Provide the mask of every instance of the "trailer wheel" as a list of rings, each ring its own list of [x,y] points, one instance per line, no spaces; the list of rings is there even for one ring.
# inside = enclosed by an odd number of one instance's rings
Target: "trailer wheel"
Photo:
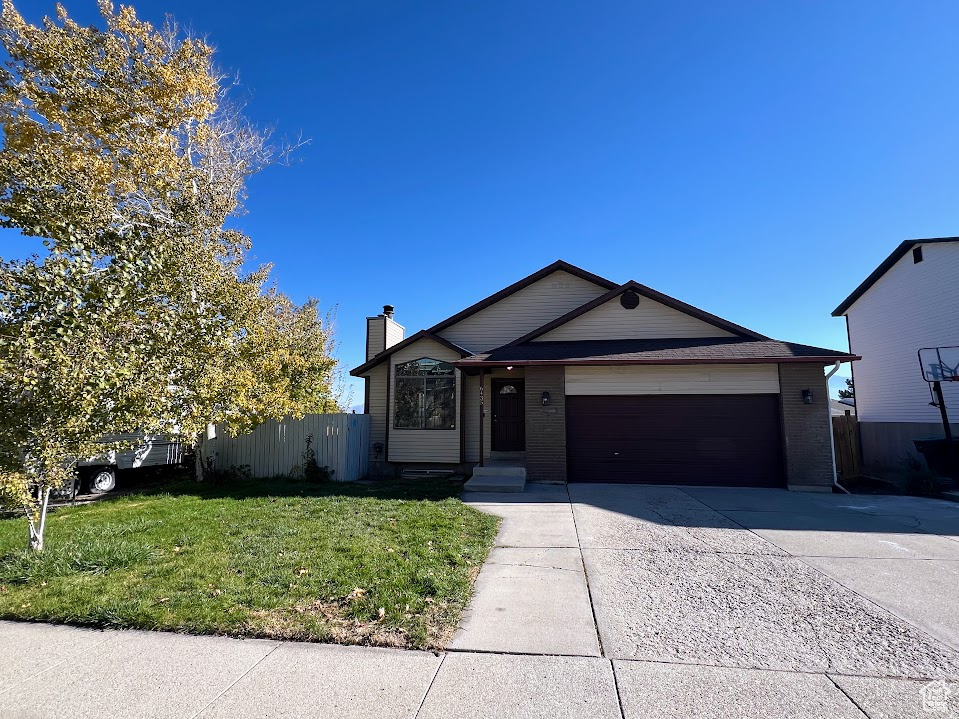
[[[90,492],[96,494],[109,492],[115,488],[116,482],[115,470],[111,467],[102,467],[94,470],[90,476],[88,484]]]

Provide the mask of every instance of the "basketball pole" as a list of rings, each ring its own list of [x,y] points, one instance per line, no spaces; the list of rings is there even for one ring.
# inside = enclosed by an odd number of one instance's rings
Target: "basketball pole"
[[[951,444],[953,438],[945,404],[944,398],[941,386],[941,382],[937,380],[933,382],[933,391],[935,395],[937,405],[940,412],[945,434],[946,440]]]
[[[941,386],[941,382],[937,380],[933,382],[933,390],[941,416],[947,445],[947,450],[953,470],[954,478],[959,479],[959,445],[953,442],[953,437]]]

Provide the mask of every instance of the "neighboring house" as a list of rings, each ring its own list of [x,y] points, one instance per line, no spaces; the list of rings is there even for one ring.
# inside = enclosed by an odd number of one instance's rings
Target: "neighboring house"
[[[933,405],[929,385],[922,379],[917,352],[920,348],[959,345],[959,238],[911,239],[903,242],[831,314],[846,317],[850,351],[863,357],[853,367],[856,406],[860,429],[864,471],[875,476],[892,478],[902,473],[907,455],[917,455],[912,439],[944,436],[939,409]],[[942,385],[946,405],[955,434],[959,427],[959,383],[949,382]]]
[[[828,489],[833,480],[828,395],[823,366],[856,359],[848,353],[774,340],[632,281],[620,285],[559,260],[537,272],[429,328],[406,338],[389,305],[380,316],[367,318],[367,361],[350,373],[366,379],[365,411],[371,415],[371,472],[392,473],[400,469],[454,467],[467,471],[501,456],[525,464],[527,479],[546,482],[584,481],[773,486]]]

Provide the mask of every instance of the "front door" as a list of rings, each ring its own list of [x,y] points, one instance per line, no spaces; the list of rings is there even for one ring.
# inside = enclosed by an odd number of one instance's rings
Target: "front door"
[[[493,451],[525,451],[525,389],[523,380],[493,379],[491,387],[493,395],[492,437],[491,447]]]

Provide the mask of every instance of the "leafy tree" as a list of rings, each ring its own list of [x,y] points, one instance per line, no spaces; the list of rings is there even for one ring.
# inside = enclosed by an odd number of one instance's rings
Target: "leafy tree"
[[[839,398],[843,399],[854,398],[854,389],[853,380],[850,378],[845,378],[846,388],[838,391]]]
[[[192,442],[211,421],[245,432],[266,419],[337,408],[331,317],[320,318],[315,300],[299,305],[267,285],[270,267],[244,271],[250,240],[227,223],[242,210],[247,178],[282,157],[267,133],[250,125],[229,101],[223,78],[213,67],[211,46],[183,33],[170,21],[160,30],[137,18],[134,9],[99,0],[105,28],[78,26],[59,5],[56,19],[45,18],[40,27],[27,23],[9,0],[2,0],[0,40],[10,59],[0,73],[0,224],[43,239],[45,253],[22,260],[0,260],[0,502],[23,508],[30,522],[30,547],[42,550],[46,502],[51,490],[69,480],[76,458],[95,457],[111,447],[100,441],[106,434],[135,431],[176,435]]]

